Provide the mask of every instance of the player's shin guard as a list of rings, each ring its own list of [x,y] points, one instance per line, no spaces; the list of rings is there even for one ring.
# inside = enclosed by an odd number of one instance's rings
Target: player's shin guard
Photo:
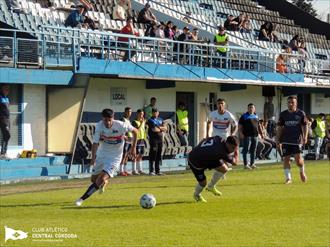
[[[198,182],[197,185],[196,185],[194,194],[195,196],[199,196],[200,195],[204,188],[205,187],[201,186]]]
[[[100,188],[94,183],[90,185],[90,186],[81,198],[82,200],[86,200],[88,198],[95,192]]]
[[[209,183],[207,187],[209,188],[213,188],[224,175],[224,173],[220,172],[216,170],[215,170],[213,174],[212,178]]]

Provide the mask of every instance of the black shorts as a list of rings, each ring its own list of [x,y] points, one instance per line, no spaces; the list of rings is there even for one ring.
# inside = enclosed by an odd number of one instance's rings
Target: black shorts
[[[282,157],[289,156],[302,153],[303,149],[302,151],[302,146],[301,144],[293,145],[286,144],[282,144]]]
[[[139,155],[144,155],[145,151],[145,146],[137,146],[136,149],[136,154]]]
[[[193,166],[189,160],[188,159],[188,164],[191,169],[191,170],[193,173],[197,181],[200,182],[206,180],[206,178],[205,173],[204,173],[206,169],[197,169]]]
[[[129,143],[125,142],[123,152],[124,154],[128,152],[132,145],[133,144]]]

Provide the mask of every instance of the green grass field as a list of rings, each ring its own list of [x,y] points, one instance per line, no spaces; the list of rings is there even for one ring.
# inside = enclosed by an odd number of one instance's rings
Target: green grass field
[[[73,203],[86,189],[89,184],[88,180],[80,180],[40,182],[1,186],[1,214],[0,246],[63,246],[68,247],[107,246],[207,246],[268,247],[272,246],[287,247],[313,246],[317,247],[330,246],[330,186],[330,167],[328,161],[307,163],[308,183],[304,184],[300,182],[298,168],[292,168],[294,182],[290,185],[284,185],[283,172],[280,165],[269,165],[253,171],[248,171],[237,168],[229,173],[226,180],[221,180],[218,187],[223,193],[223,197],[216,197],[204,190],[203,194],[208,201],[208,204],[198,204],[191,200],[195,182],[192,173],[175,174],[159,177],[151,177],[145,176],[114,179],[103,195],[95,194],[78,209]],[[67,233],[77,234],[78,239],[57,239],[61,241],[42,242],[32,236],[33,232],[43,227],[56,227],[67,228]],[[22,240],[4,242],[4,226],[30,233],[29,237]],[[139,208],[139,198],[144,193],[153,193],[157,199],[157,206],[149,211]],[[206,176],[210,177],[211,171]]]

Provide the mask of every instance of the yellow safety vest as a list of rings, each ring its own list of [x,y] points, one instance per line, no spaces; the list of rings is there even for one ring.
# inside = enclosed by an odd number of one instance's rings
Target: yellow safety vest
[[[181,111],[183,110],[177,110],[176,112],[178,120],[178,123],[180,130],[184,130],[188,132],[189,128],[188,119],[188,112],[187,110]]]
[[[325,121],[320,120],[322,119],[316,118],[316,122],[317,124],[314,130],[314,134],[319,137],[324,138],[326,134],[326,126]]]
[[[217,34],[215,35],[216,41],[217,42],[224,42],[228,39],[228,35],[225,33],[226,34],[222,35]],[[221,47],[217,48],[219,50],[217,51],[223,52],[227,52],[228,48],[226,47]]]
[[[137,139],[138,140],[145,140],[146,138],[145,122],[144,120],[142,123],[139,121],[135,120],[134,122],[135,122],[137,126],[139,126],[138,130]]]
[[[126,134],[128,138],[132,138],[133,136],[132,132],[127,132],[127,134]],[[127,118],[123,117],[125,123],[131,124],[130,123],[130,122]]]

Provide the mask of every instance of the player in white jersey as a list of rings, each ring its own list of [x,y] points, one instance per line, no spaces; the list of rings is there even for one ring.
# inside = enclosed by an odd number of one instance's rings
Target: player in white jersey
[[[213,111],[209,114],[209,118],[207,123],[207,127],[206,138],[217,136],[219,136],[226,140],[228,136],[235,136],[237,132],[238,128],[238,124],[236,119],[234,115],[226,109],[226,103],[224,99],[223,98],[219,98],[218,100],[217,98],[217,110]],[[238,146],[234,153],[234,157],[238,160],[239,148],[238,150]],[[211,124],[212,126],[212,135],[210,135],[210,134]]]
[[[76,201],[76,205],[79,206],[89,197],[107,182],[108,179],[113,177],[116,173],[120,165],[122,158],[124,142],[124,136],[126,132],[132,132],[133,136],[132,142],[132,146],[129,152],[135,158],[136,152],[137,130],[129,123],[125,123],[113,119],[115,113],[110,109],[104,109],[102,112],[102,120],[97,123],[93,138],[92,155],[91,163],[94,167],[93,174],[97,176],[84,194]]]
[[[206,138],[213,136],[219,136],[225,139],[229,136],[231,135],[235,135],[237,131],[238,125],[236,119],[232,113],[227,110],[226,109],[226,104],[225,100],[221,98],[217,100],[217,110],[213,111],[209,114],[209,119],[207,123],[207,129]],[[212,131],[212,135],[210,135],[210,130],[212,124],[213,129]]]

